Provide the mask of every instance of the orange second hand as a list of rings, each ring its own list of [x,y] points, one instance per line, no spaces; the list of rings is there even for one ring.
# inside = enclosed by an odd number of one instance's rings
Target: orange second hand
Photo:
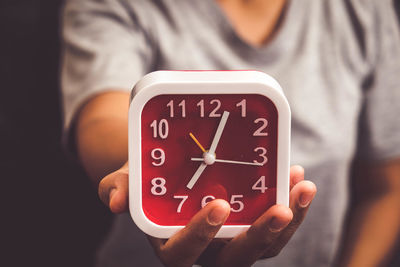
[[[199,147],[205,154],[206,151],[202,145],[200,143],[191,132],[189,134],[190,136]]]

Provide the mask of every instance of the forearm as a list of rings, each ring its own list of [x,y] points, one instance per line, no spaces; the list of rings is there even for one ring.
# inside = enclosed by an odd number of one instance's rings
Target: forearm
[[[338,266],[366,266],[385,266],[385,263],[399,234],[400,224],[400,198],[398,194],[393,193],[373,199],[365,203],[356,205],[350,212],[348,220],[348,228],[344,239]]]
[[[384,266],[400,233],[400,160],[396,160],[377,164],[363,164],[356,166],[353,179],[353,204],[349,212],[339,257],[339,262],[338,266]]]
[[[97,96],[90,100],[82,109],[78,116],[76,124],[75,138],[79,158],[86,171],[96,185],[106,174],[119,168],[127,160],[128,126],[127,128],[128,116],[129,94],[122,92],[109,92]]]

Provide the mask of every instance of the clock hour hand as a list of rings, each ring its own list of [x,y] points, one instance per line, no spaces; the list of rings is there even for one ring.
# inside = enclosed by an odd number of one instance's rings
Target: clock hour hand
[[[228,160],[216,159],[213,161],[223,163],[237,164],[246,165],[263,166],[263,164],[262,163],[252,162],[248,162],[238,161]],[[204,159],[202,158],[191,158],[192,161],[204,161]]]
[[[192,139],[198,146],[203,152],[204,153],[206,153],[206,150],[204,148],[194,135],[190,132],[189,134]]]
[[[195,183],[196,183],[200,176],[207,166],[207,164],[203,163],[202,163],[194,174],[191,179],[187,185],[187,188],[192,189]],[[203,159],[202,160],[203,162]]]

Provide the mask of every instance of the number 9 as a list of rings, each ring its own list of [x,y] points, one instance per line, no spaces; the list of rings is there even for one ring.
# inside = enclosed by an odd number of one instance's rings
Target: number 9
[[[158,163],[154,161],[152,163],[153,166],[160,166],[164,164],[165,160],[165,152],[160,148],[156,148],[151,151],[151,156],[154,160],[159,161]]]

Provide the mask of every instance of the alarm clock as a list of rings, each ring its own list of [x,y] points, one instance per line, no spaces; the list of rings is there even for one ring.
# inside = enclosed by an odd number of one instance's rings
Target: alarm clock
[[[215,237],[228,238],[233,237],[245,230],[272,205],[279,204],[288,206],[289,194],[290,108],[281,88],[276,80],[264,73],[257,71],[157,71],[146,75],[134,86],[130,97],[129,118],[129,207],[131,216],[139,228],[148,235],[160,238],[168,238],[185,226],[197,212],[214,199],[224,199],[231,205],[231,213]]]

